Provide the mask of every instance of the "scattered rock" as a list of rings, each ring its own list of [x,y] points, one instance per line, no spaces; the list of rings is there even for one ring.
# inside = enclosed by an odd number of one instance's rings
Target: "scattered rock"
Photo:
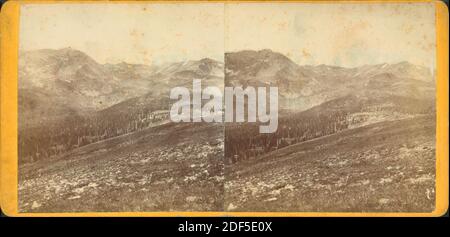
[[[78,199],[82,197],[78,195],[77,195],[73,196],[72,196],[68,198],[69,200]]]
[[[278,190],[274,190],[270,192],[270,194],[275,195],[280,195],[281,191],[282,190],[276,189]]]
[[[88,187],[90,187],[94,188],[98,186],[98,184],[94,183],[89,183]]]
[[[235,206],[231,203],[230,203],[227,208],[228,211],[234,210],[238,207]]]
[[[199,198],[195,196],[188,196],[187,198],[186,196],[186,201],[189,202],[193,202],[197,200]]]
[[[390,200],[386,198],[383,198],[379,199],[378,203],[379,201],[379,204],[383,205],[388,203]]]
[[[37,203],[39,202],[33,201],[31,208],[34,209],[41,207],[41,204]]]
[[[73,193],[74,192],[79,194],[84,192],[84,187],[79,188],[74,189]]]
[[[293,185],[287,184],[289,185],[286,185],[284,189],[291,191],[294,191],[295,187]]]
[[[419,176],[415,178],[412,178],[408,179],[409,182],[414,184],[423,183],[425,182],[434,180],[434,179],[433,175],[429,174],[424,174],[426,175]]]
[[[275,201],[278,199],[275,197],[271,197],[273,198],[266,199],[265,201]]]
[[[379,182],[380,184],[391,183],[393,181],[392,178],[381,178]]]

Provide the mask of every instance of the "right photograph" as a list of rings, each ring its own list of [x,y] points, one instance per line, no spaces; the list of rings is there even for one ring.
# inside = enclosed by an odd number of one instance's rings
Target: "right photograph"
[[[432,212],[435,208],[435,162],[436,126],[435,69],[436,53],[435,8],[433,3],[390,4],[225,4],[225,87],[278,87],[278,127],[275,133],[260,133],[258,123],[225,123],[224,152],[225,156],[224,211],[243,212]]]

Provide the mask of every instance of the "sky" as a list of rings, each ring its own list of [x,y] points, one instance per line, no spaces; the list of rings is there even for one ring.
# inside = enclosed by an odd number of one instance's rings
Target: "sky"
[[[429,3],[423,4],[297,4],[261,4],[257,6],[246,4],[232,5],[228,6],[228,16],[226,48],[232,51],[237,51],[248,48],[258,49],[269,48],[284,54],[300,64],[325,64],[350,67],[368,64],[391,63],[406,61],[426,66],[434,65],[435,57],[435,18],[434,5]]]
[[[268,49],[284,54],[299,64],[319,65],[324,64],[348,67],[354,67],[368,64],[393,63],[404,61],[433,68],[435,63],[435,11],[433,3],[383,4],[325,4],[289,3],[285,4],[265,3],[243,3],[159,4],[67,4],[49,5],[35,4],[24,6],[21,10],[20,48],[24,50],[71,47],[84,51],[101,63],[111,63],[124,62],[150,64],[203,58],[207,57],[223,61],[223,51],[231,52],[247,49],[255,50]]]
[[[116,63],[121,62],[149,64],[174,61],[195,60],[207,57],[218,60],[223,61],[224,43],[224,28],[223,5],[213,4],[170,4],[54,4],[50,5],[32,4],[25,6],[21,9],[21,28],[19,44],[20,49],[29,50],[46,48],[55,49],[70,47],[83,51],[101,63]]]

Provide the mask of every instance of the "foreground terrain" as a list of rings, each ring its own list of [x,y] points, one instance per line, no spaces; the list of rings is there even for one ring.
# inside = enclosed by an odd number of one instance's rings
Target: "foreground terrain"
[[[388,211],[403,211],[428,212],[433,210],[435,201],[435,158],[434,118],[429,115],[415,118],[384,122],[347,130],[331,135],[292,145],[266,154],[260,157],[224,166],[223,157],[223,126],[216,124],[168,124],[85,146],[55,159],[20,166],[19,188],[20,212],[112,211]]]
[[[430,116],[378,123],[359,128],[351,129],[277,150],[260,157],[233,165],[226,168],[225,205],[227,211],[316,211],[395,212],[429,212],[434,209],[435,197],[435,155],[434,118]]]
[[[208,211],[221,210],[223,205],[223,138],[221,125],[215,124],[167,124],[155,128],[151,128],[82,147],[60,157],[49,160],[41,161],[21,166],[19,172],[19,211],[24,212],[59,212],[82,211]]]

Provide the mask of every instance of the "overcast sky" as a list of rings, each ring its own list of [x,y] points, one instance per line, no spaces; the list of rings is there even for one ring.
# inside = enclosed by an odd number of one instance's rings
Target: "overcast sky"
[[[56,49],[70,46],[85,52],[101,63],[109,62],[114,63],[123,61],[131,63],[142,63],[149,64],[155,61],[181,61],[187,59],[199,59],[207,57],[223,61],[224,43],[224,15],[223,4],[172,4],[77,4],[29,5],[21,8],[21,34],[20,47],[25,50],[45,48],[51,48]]]
[[[123,61],[148,64],[208,57],[223,61],[223,52],[250,49],[258,50],[267,48],[285,54],[299,64],[325,64],[352,67],[366,64],[391,63],[406,61],[429,67],[434,67],[435,59],[435,12],[433,3],[395,4],[311,4],[300,3],[278,4],[225,4],[221,3],[195,4],[171,4],[88,4],[29,5],[22,8],[21,23],[20,48],[25,50],[45,48],[57,49],[70,46],[85,52],[101,63],[115,63]]]

